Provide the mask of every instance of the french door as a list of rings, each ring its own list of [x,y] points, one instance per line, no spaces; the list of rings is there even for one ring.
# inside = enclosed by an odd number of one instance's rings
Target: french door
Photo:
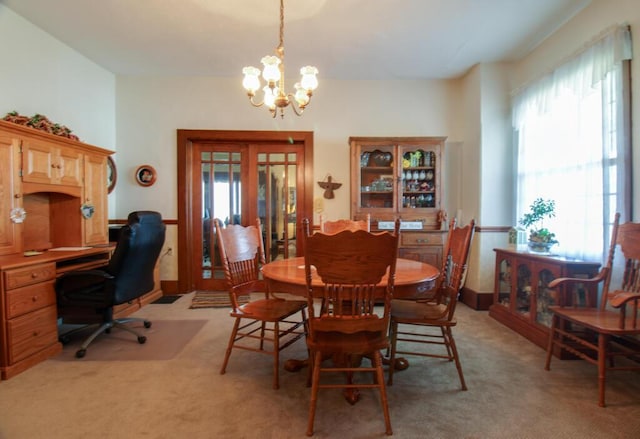
[[[213,220],[217,218],[224,223],[246,225],[255,224],[258,217],[261,222],[267,261],[301,255],[301,225],[303,217],[311,217],[312,195],[311,174],[305,170],[312,169],[312,133],[303,133],[302,141],[290,141],[294,137],[284,138],[281,133],[259,132],[206,132],[209,136],[194,138],[187,142],[189,153],[184,156],[185,178],[189,175],[186,193],[190,191],[189,202],[185,198],[184,227],[180,227],[182,216],[179,211],[179,290],[186,283],[186,290],[225,290],[226,286],[218,254]],[[248,133],[250,138],[228,139],[229,133]],[[184,266],[188,271],[188,281],[181,281]],[[187,258],[181,258],[182,252],[187,252]]]

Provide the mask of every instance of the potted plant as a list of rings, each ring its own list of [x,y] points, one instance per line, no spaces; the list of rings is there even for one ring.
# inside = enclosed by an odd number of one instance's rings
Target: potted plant
[[[535,252],[548,252],[552,246],[559,242],[555,239],[555,234],[549,231],[544,225],[544,220],[550,218],[555,217],[555,200],[545,200],[541,198],[537,198],[530,206],[530,210],[519,220],[520,224],[529,230],[529,234],[528,245],[530,249]]]

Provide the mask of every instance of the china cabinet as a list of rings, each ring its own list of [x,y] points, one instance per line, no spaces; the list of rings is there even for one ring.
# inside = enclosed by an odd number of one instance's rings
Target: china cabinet
[[[489,315],[541,347],[546,348],[548,340],[548,333],[552,314],[548,307],[557,304],[559,292],[548,288],[548,284],[557,277],[591,278],[597,274],[600,264],[548,255],[543,255],[521,251],[502,249],[494,249],[496,256],[494,294],[493,304],[489,310]],[[580,302],[595,304],[597,300],[597,290],[577,283],[574,293]],[[564,297],[573,297],[572,293]]]
[[[402,235],[399,253],[400,257],[414,259],[440,267],[445,231],[442,199],[444,192],[442,185],[443,153],[445,137],[351,137],[349,141],[351,150],[351,218],[356,219],[365,219],[368,214],[371,220],[371,230],[391,229],[396,217],[402,220]]]

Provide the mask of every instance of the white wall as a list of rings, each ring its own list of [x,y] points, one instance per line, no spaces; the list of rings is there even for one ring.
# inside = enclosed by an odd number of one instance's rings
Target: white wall
[[[451,132],[448,115],[455,104],[450,81],[333,81],[320,79],[320,85],[303,117],[297,117],[289,109],[284,119],[272,119],[267,109],[251,107],[243,90],[240,75],[234,79],[216,78],[161,78],[117,77],[117,156],[119,179],[115,190],[118,195],[117,217],[122,217],[135,208],[153,207],[161,212],[165,218],[177,218],[176,129],[279,130],[314,131],[314,181],[323,180],[327,173],[343,185],[335,194],[334,200],[324,200],[325,218],[334,219],[349,216],[350,175],[348,137],[353,136],[448,136]],[[152,187],[139,187],[132,178],[135,168],[142,164],[151,164],[158,172],[158,180]],[[314,197],[322,197],[322,190],[314,184]]]
[[[84,142],[112,150],[116,149],[115,136],[115,94],[116,80],[114,75],[81,55],[13,12],[4,5],[0,4],[0,53],[0,118],[10,111],[16,111],[22,115],[31,116],[37,113],[45,115],[52,121],[69,127]],[[115,209],[115,198],[110,196],[110,212]]]

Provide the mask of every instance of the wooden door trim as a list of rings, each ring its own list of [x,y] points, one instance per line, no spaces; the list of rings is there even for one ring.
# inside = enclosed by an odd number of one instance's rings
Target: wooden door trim
[[[193,255],[194,230],[192,228],[194,207],[192,201],[194,169],[192,169],[193,157],[193,144],[200,142],[229,142],[253,144],[270,143],[299,143],[303,145],[305,153],[304,174],[304,191],[305,195],[302,203],[307,214],[311,216],[313,209],[313,132],[307,131],[248,131],[226,130],[203,130],[177,129],[177,135],[178,225],[177,232],[178,246],[178,293],[186,293],[192,291],[195,285],[193,274],[193,268],[194,264]]]

